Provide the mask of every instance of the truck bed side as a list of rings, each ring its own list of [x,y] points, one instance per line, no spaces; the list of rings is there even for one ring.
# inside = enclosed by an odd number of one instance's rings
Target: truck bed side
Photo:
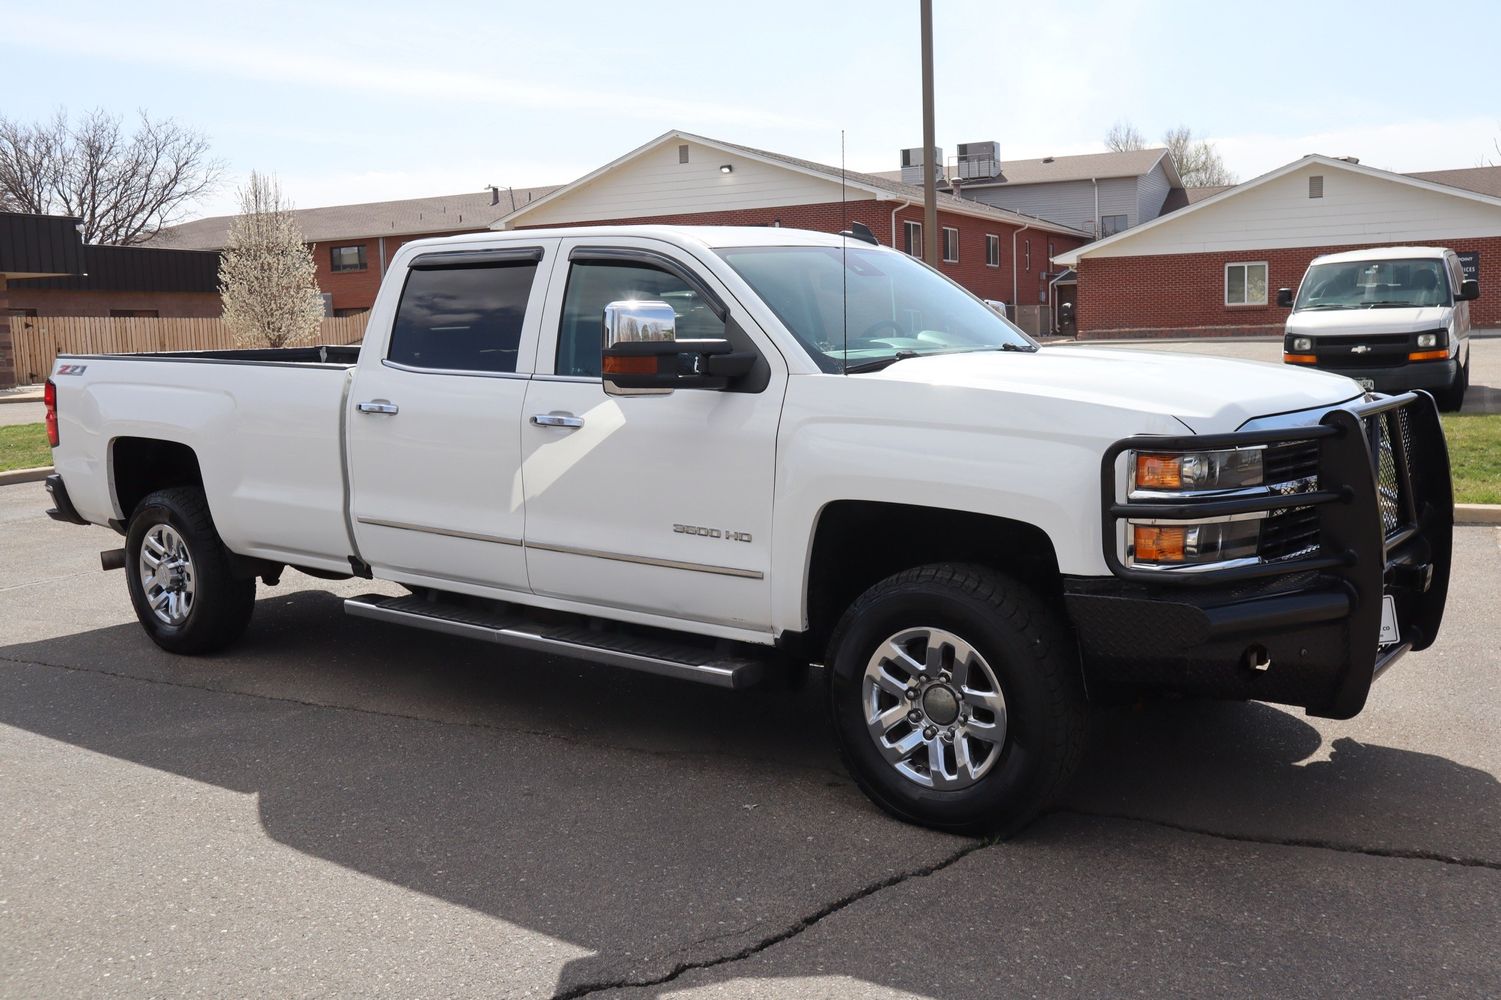
[[[97,524],[127,520],[134,503],[127,466],[161,442],[191,448],[217,528],[227,546],[236,553],[319,568],[348,570],[349,542],[341,414],[357,348],[310,348],[285,351],[232,351],[177,355],[61,356],[56,374],[60,441],[53,458],[80,515]]]

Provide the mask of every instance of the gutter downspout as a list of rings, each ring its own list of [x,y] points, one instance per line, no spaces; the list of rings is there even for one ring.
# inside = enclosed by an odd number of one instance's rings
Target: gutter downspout
[[[1013,301],[1015,310],[1019,310],[1020,301],[1018,278],[1017,247],[1017,237],[1023,232],[1031,228],[1030,222],[1013,232]],[[1013,322],[1019,323],[1019,311],[1011,317]]]
[[[891,245],[893,249],[901,249],[897,243],[896,232],[897,216],[898,212],[912,204],[910,200],[904,200],[891,211]]]
[[[1092,177],[1091,180],[1094,192],[1094,211],[1093,234],[1095,239],[1101,239],[1100,226],[1100,218],[1098,186],[1097,179]]]

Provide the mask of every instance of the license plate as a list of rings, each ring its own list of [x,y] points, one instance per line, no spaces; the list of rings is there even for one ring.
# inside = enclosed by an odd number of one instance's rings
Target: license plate
[[[1375,388],[1373,380],[1364,378],[1358,378],[1354,380],[1364,389],[1368,391],[1374,391]]]
[[[1400,641],[1399,629],[1396,617],[1394,597],[1388,594],[1383,596],[1382,614],[1379,638],[1379,645],[1384,646],[1394,644]]]

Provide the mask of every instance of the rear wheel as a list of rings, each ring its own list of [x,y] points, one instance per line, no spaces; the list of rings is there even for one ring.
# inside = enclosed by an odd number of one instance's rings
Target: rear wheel
[[[904,571],[869,589],[845,614],[834,634],[828,659],[831,709],[839,747],[855,780],[873,801],[901,819],[953,832],[1010,835],[1035,817],[1062,789],[1083,751],[1086,720],[1080,672],[1072,641],[1055,614],[1018,583],[985,567],[943,564]]]
[[[184,487],[153,492],[140,502],[131,518],[126,545],[127,586],[139,621],[156,644],[172,653],[191,654],[212,652],[232,644],[244,633],[254,608],[255,579],[234,575],[229,554],[216,532],[202,491]]]

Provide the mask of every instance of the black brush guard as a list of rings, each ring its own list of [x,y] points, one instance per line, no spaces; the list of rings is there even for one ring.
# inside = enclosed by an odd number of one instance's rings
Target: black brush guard
[[[1316,717],[1350,718],[1362,709],[1373,680],[1407,651],[1428,648],[1437,636],[1446,603],[1453,533],[1453,500],[1447,449],[1432,396],[1417,392],[1331,409],[1316,424],[1218,435],[1132,438],[1113,444],[1101,463],[1104,557],[1116,579],[1072,578],[1065,580],[1066,601],[1079,639],[1090,695],[1107,699],[1144,687],[1217,698],[1264,700],[1300,706]],[[1127,450],[1198,451],[1303,442],[1317,444],[1318,486],[1311,492],[1153,503],[1118,500],[1116,462]],[[1124,565],[1119,555],[1120,522],[1131,519],[1189,520],[1310,507],[1318,511],[1318,545],[1302,555],[1268,562],[1192,572],[1151,570]],[[1401,641],[1382,646],[1380,636],[1384,594],[1393,596]]]

